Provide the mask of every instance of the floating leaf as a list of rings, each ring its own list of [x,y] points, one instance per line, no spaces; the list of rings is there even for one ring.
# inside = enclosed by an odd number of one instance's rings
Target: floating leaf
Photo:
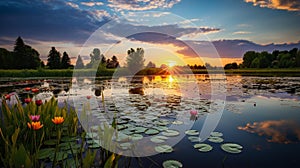
[[[79,139],[76,137],[71,137],[65,136],[67,137],[62,137],[61,140],[63,142],[71,142],[76,141]]]
[[[131,139],[135,141],[138,140],[143,139],[143,136],[139,134],[134,134],[130,135]]]
[[[169,124],[169,121],[167,120],[158,120],[160,121],[156,121],[155,124],[162,126],[165,126]]]
[[[220,143],[224,141],[224,139],[220,137],[214,137],[212,136],[208,138],[208,141],[216,143]]]
[[[125,134],[119,133],[117,138],[116,141],[119,142],[125,142],[131,140],[131,137]]]
[[[185,134],[190,135],[193,135],[191,136],[195,135],[199,135],[199,132],[196,130],[189,130],[185,131]]]
[[[151,128],[156,129],[160,131],[163,131],[168,129],[168,127],[164,126],[155,126]]]
[[[159,145],[161,146],[157,146],[155,147],[155,151],[161,153],[169,153],[173,151],[173,148],[171,146],[167,145]]]
[[[199,150],[201,152],[208,152],[212,150],[213,148],[211,145],[202,143],[198,143],[200,144],[195,144],[194,147],[195,148]]]
[[[131,143],[127,142],[125,143],[123,143],[119,144],[119,146],[122,150],[126,150],[130,149],[131,145]]]
[[[165,140],[169,139],[165,136],[161,136],[157,135],[159,136],[155,136],[150,139],[152,142],[157,143],[161,143],[165,142]]]
[[[98,143],[96,143],[88,145],[88,148],[92,149],[96,149],[101,147],[102,146]]]
[[[163,168],[182,168],[183,166],[183,164],[178,161],[174,160],[166,160],[168,161],[164,161],[162,165],[163,165]]]
[[[233,143],[224,143],[226,144],[222,144],[221,147],[223,150],[229,153],[237,154],[238,153],[242,152],[243,147],[241,145]]]
[[[223,136],[223,134],[219,132],[211,132],[210,135],[214,137],[219,137]]]
[[[150,135],[154,135],[159,133],[159,131],[155,129],[148,129],[145,133],[145,134]]]
[[[171,123],[175,125],[179,125],[183,124],[183,122],[178,120],[176,120]]]
[[[163,130],[162,135],[171,137],[172,136],[178,136],[180,133],[176,130],[169,129],[164,131]]]
[[[135,129],[134,133],[144,133],[147,129],[148,128],[140,127],[135,127]]]
[[[192,142],[200,142],[201,138],[200,140],[200,137],[196,136],[191,136],[187,138]]]

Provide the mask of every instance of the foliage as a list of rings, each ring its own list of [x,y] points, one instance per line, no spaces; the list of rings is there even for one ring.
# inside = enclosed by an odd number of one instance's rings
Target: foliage
[[[48,58],[47,61],[48,61],[47,66],[51,69],[59,69],[60,67],[60,56],[61,56],[60,52],[59,52],[54,48],[56,47],[52,47],[50,51],[49,52]]]
[[[66,52],[64,52],[61,60],[61,68],[63,69],[67,69],[71,67],[72,67],[69,56]]]
[[[34,49],[30,46],[25,44],[21,37],[18,37],[16,40],[14,50],[15,51],[11,52],[5,49],[1,48],[0,49],[0,69],[35,69],[39,67],[40,67],[41,61],[39,57],[39,53]]]
[[[243,59],[242,67],[247,68],[289,68],[300,67],[300,51],[296,48],[293,49],[289,51],[280,51],[276,50],[271,53],[269,53],[265,51],[261,52],[249,51],[244,54]]]
[[[238,69],[238,67],[237,63],[233,62],[235,63],[230,63],[225,65],[224,68],[225,69]]]
[[[119,62],[116,56],[112,56],[112,58],[111,59],[107,59],[106,64],[106,68],[111,68],[109,69],[114,68],[120,67],[119,66]]]
[[[131,49],[127,51],[128,56],[127,56],[126,60],[127,64],[127,68],[128,68],[130,72],[135,74],[136,73],[144,68],[144,61],[145,63],[144,54],[144,50],[141,48],[137,48],[135,51],[132,47]]]
[[[75,69],[80,69],[84,68],[84,64],[82,59],[80,55],[79,55],[77,59],[75,67],[77,68]]]

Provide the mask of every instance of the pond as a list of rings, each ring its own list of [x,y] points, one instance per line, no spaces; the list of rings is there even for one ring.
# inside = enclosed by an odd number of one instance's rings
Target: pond
[[[176,160],[168,163],[177,165],[180,163],[185,167],[299,167],[298,157],[300,149],[300,77],[256,77],[212,75],[170,75],[168,76],[141,76],[106,79],[75,78],[71,79],[37,79],[25,81],[32,87],[37,87],[45,91],[36,96],[45,99],[55,95],[60,103],[66,101],[77,109],[77,113],[81,124],[98,146],[104,147],[116,153],[133,158],[140,157],[131,161],[131,167],[137,167],[141,165],[145,167],[160,167],[167,164],[166,160]],[[3,87],[1,92],[6,92],[10,89],[19,94],[22,101],[23,85],[17,86],[2,80]],[[109,136],[98,131],[104,128],[104,124],[111,125],[112,123],[117,124],[109,143],[102,138]],[[119,164],[121,168],[122,163],[127,161],[121,159]]]

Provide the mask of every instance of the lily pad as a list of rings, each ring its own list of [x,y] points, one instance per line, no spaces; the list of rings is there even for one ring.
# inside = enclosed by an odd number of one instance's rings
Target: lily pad
[[[165,136],[161,136],[157,135],[159,136],[155,136],[150,139],[152,142],[157,143],[161,143],[165,142],[165,140],[169,139]]]
[[[156,129],[160,131],[163,131],[168,129],[168,127],[164,126],[155,126],[151,128]]]
[[[163,130],[162,135],[171,137],[172,136],[178,136],[180,133],[176,130],[169,129],[164,131]]]
[[[147,128],[141,127],[135,127],[135,129],[134,133],[142,133],[146,132]]]
[[[88,148],[92,149],[96,149],[101,147],[102,146],[98,143],[96,143],[88,145]]]
[[[210,135],[214,137],[219,137],[223,136],[223,133],[219,132],[211,132]]]
[[[200,142],[201,138],[200,140],[200,137],[196,136],[191,136],[187,138],[192,142]]]
[[[76,137],[62,137],[61,140],[63,142],[71,142],[76,141],[79,139]]]
[[[157,146],[155,147],[155,151],[161,153],[169,153],[173,151],[173,148],[171,146],[167,145],[159,145],[161,146]]]
[[[155,124],[162,126],[165,126],[169,124],[169,121],[167,120],[158,120],[160,121],[156,121]]]
[[[123,143],[119,144],[119,146],[122,150],[126,150],[130,149],[131,145],[131,143],[127,142],[125,143]]]
[[[130,135],[131,139],[135,141],[142,139],[143,139],[143,136],[139,134],[134,134]]]
[[[224,139],[220,137],[216,137],[212,136],[208,138],[208,141],[216,143],[220,143],[224,141]]]
[[[196,130],[189,130],[185,131],[185,134],[194,136],[195,135],[199,135],[199,132]]]
[[[221,145],[222,150],[223,150],[229,153],[237,154],[242,152],[243,147],[241,145],[233,143],[226,143]]]
[[[117,142],[126,142],[132,139],[131,138],[131,137],[125,134],[119,133],[117,138],[116,139]]]
[[[37,158],[40,159],[45,159],[51,156],[51,154],[55,152],[55,149],[53,148],[46,148],[39,150],[39,151],[37,155]]]
[[[184,123],[182,122],[184,121],[176,120],[171,123],[175,125],[180,125]]]
[[[159,133],[159,131],[155,129],[148,129],[145,133],[145,134],[150,135],[154,135]]]
[[[212,150],[213,148],[211,145],[202,143],[198,143],[200,144],[195,144],[194,147],[195,148],[199,150],[201,152],[208,152]]]
[[[174,160],[166,160],[168,161],[164,161],[162,165],[163,165],[163,168],[182,168],[183,166],[183,164],[178,161]]]

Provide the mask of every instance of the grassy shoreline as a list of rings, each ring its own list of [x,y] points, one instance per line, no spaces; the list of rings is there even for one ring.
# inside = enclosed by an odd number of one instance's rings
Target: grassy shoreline
[[[300,68],[294,68],[292,69],[242,69],[218,70],[211,70],[210,69],[209,74],[220,74],[225,72],[226,74],[231,75],[256,76],[254,75],[263,76],[300,76]],[[30,77],[72,77],[73,75],[73,69],[53,70],[45,69],[41,69],[43,70],[0,70],[0,77],[2,78],[6,77],[10,78],[17,77],[25,78]],[[97,75],[98,76],[111,76],[115,75],[115,69],[105,69],[97,72],[96,70],[92,69],[79,69],[81,70],[76,70],[76,74],[82,76],[95,76],[96,73]],[[158,73],[156,73],[160,70],[157,68],[155,69],[147,69],[142,71],[141,75],[161,75]],[[208,74],[208,71],[205,69],[199,69],[191,71],[195,74]],[[117,74],[122,75],[122,71],[125,70],[121,68],[118,72]],[[182,74],[187,74],[191,72],[190,70],[188,71],[182,71]],[[123,73],[126,74],[126,72]]]

